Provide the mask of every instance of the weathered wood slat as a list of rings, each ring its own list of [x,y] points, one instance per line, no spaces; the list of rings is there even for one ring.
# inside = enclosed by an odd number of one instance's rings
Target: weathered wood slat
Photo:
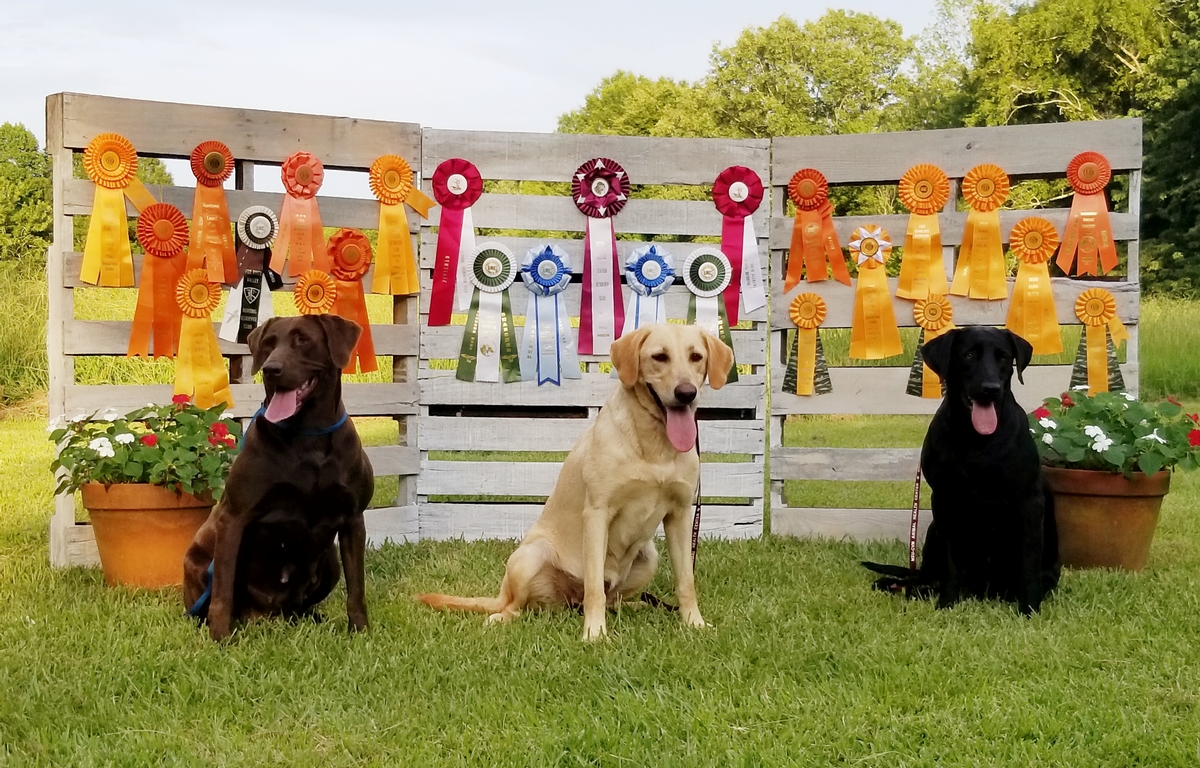
[[[887,133],[773,138],[772,145],[772,183],[784,187],[796,171],[807,166],[820,170],[831,184],[895,183],[907,169],[918,163],[933,163],[952,178],[961,178],[978,163],[997,163],[1011,176],[1064,175],[1069,160],[1081,151],[1092,150],[1103,153],[1117,173],[1142,167],[1142,120],[1133,119]]]
[[[911,520],[911,509],[803,508],[771,505],[771,534],[776,535],[810,538],[850,539],[855,541],[908,539]],[[918,523],[918,541],[923,542],[932,517],[928,510],[922,510]]]
[[[169,403],[172,396],[172,385],[76,385],[67,385],[65,395],[66,406],[64,413],[69,417],[80,413],[89,414],[111,408],[120,413],[151,403]],[[413,383],[345,383],[343,387],[343,400],[351,416],[383,416],[413,414],[417,412],[417,386]],[[260,405],[264,397],[262,385],[257,384],[235,384],[230,387],[236,405],[230,410],[233,416],[240,418],[252,416]]]
[[[420,450],[414,447],[393,445],[391,446],[367,446],[365,451],[372,464],[373,472],[376,477],[408,475],[417,475],[420,470]]]
[[[64,355],[126,355],[132,322],[127,321],[101,321],[69,320],[64,323]],[[377,324],[372,326],[372,335],[377,355],[416,355],[418,351],[418,326],[405,325]],[[249,351],[246,345],[219,340],[222,355],[248,355]],[[219,324],[214,324],[214,328],[219,331]]]
[[[304,150],[316,155],[328,168],[367,169],[376,157],[391,153],[405,157],[419,174],[420,170],[421,128],[416,124],[233,108],[214,107],[67,93],[63,94],[63,145],[81,151],[97,133],[118,132],[130,140],[142,155],[188,157],[195,146],[204,140],[220,140],[228,145],[235,159],[278,164],[295,151]]]
[[[422,462],[421,471],[418,481],[418,494],[424,495],[548,496],[553,489],[562,466],[561,462],[513,462],[437,461],[427,460]],[[701,471],[701,481],[704,497],[735,497],[758,498],[763,496],[763,463],[703,463]]]
[[[366,527],[368,547],[380,547],[386,543],[401,544],[419,541],[419,518],[417,505],[395,507],[384,507],[364,510],[364,520]]]
[[[422,503],[420,507],[420,539],[439,539],[462,538],[469,541],[484,539],[521,539],[541,513],[542,505],[520,504],[444,504]],[[757,538],[762,535],[763,519],[761,504],[742,505],[704,505],[701,518],[701,536],[705,538]]]
[[[920,449],[889,449],[803,448],[774,447],[771,452],[770,461],[771,480],[832,480],[855,481],[913,481],[920,456]]]
[[[766,184],[770,151],[770,139],[685,139],[551,133],[515,133],[424,129],[423,134],[423,159],[428,175],[446,158],[461,157],[474,162],[484,179],[529,180],[566,182],[582,162],[598,157],[614,159],[627,172],[633,184],[666,184],[711,185],[718,174],[728,166],[741,165],[755,169]]]
[[[500,451],[570,451],[579,437],[593,422],[589,419],[539,418],[530,417],[512,418],[438,417],[421,414],[417,440],[422,451],[447,450]],[[704,453],[729,453],[762,454],[764,450],[764,424],[760,421],[726,421],[700,420],[700,445]]]

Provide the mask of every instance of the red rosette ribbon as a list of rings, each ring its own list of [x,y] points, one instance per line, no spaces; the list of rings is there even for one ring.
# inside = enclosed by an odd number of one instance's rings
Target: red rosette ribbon
[[[333,265],[331,276],[335,279],[337,289],[332,313],[356,323],[361,327],[362,332],[350,359],[343,371],[348,374],[373,372],[379,369],[372,337],[362,281],[370,268],[372,256],[371,245],[366,236],[359,230],[344,228],[330,236],[326,246]]]
[[[475,232],[470,208],[481,196],[483,188],[482,176],[474,164],[462,158],[450,158],[439,164],[431,178],[434,197],[441,208],[436,248],[436,256],[428,320],[430,326],[449,326],[454,305],[463,313],[469,309],[474,288],[465,275],[459,273],[468,266],[476,247]]]
[[[1076,155],[1067,166],[1067,178],[1075,193],[1062,243],[1056,263],[1065,274],[1070,275],[1074,263],[1077,275],[1101,275],[1116,268],[1118,261],[1104,189],[1111,180],[1111,165],[1104,156],[1096,152],[1087,151]]]
[[[178,348],[182,313],[175,297],[176,287],[185,270],[187,260],[183,250],[188,241],[188,224],[180,210],[171,204],[156,203],[145,207],[137,221],[137,239],[145,251],[134,316],[126,356],[150,357],[152,344],[154,357],[174,357]]]
[[[731,166],[720,173],[714,182],[712,194],[715,205],[723,217],[721,240],[721,250],[731,262],[733,278],[723,294],[729,325],[736,325],[738,321],[739,295],[748,313],[766,306],[766,300],[761,273],[761,263],[752,216],[761,204],[764,194],[762,181],[756,172],[744,166]]]
[[[190,157],[190,165],[197,182],[195,190],[191,232],[187,261],[187,269],[205,268],[210,282],[220,284],[232,284],[238,281],[238,270],[231,224],[223,184],[234,171],[234,159],[228,146],[218,141],[203,141],[194,148]]]
[[[572,176],[572,200],[586,217],[580,332],[577,350],[581,354],[607,355],[612,342],[620,336],[624,323],[623,296],[618,288],[621,272],[617,251],[612,219],[627,203],[630,187],[629,177],[619,164],[607,158],[596,158],[583,163]]]
[[[323,181],[324,171],[321,161],[308,152],[298,151],[289,156],[282,165],[281,174],[285,195],[280,214],[280,224],[271,259],[271,268],[282,275],[286,260],[290,275],[298,276],[312,269],[328,272],[332,266],[327,254],[321,219],[315,196]]]

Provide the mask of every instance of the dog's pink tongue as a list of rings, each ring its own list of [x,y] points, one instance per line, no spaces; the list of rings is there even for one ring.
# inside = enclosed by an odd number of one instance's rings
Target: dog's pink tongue
[[[277,423],[294,415],[298,407],[298,390],[275,390],[267,406],[263,416],[270,422]]]
[[[996,431],[998,423],[997,414],[993,403],[983,404],[972,401],[971,414],[971,418],[974,429],[981,435],[991,435]]]
[[[668,438],[677,451],[684,452],[692,450],[696,444],[697,430],[694,413],[691,407],[686,406],[682,407],[666,407],[667,420],[666,429]]]

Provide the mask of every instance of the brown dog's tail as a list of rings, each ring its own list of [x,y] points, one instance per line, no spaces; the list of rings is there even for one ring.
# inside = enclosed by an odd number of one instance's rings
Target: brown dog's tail
[[[500,612],[506,603],[502,597],[481,597],[473,598],[431,593],[417,595],[416,600],[438,610],[457,610],[491,614]]]

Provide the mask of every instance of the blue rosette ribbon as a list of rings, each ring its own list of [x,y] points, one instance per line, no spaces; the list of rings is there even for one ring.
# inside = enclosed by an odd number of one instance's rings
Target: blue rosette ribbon
[[[520,360],[521,378],[527,381],[536,381],[539,386],[550,383],[560,386],[562,378],[579,379],[581,375],[568,312],[562,300],[563,293],[571,281],[571,268],[569,256],[553,244],[530,249],[523,259],[520,273],[523,283],[530,293],[525,323],[525,332]]]
[[[674,282],[676,276],[673,257],[660,243],[635,248],[625,260],[626,279],[631,290],[630,301],[631,311],[626,313],[623,334],[628,333],[643,325],[667,323],[666,306],[664,295]]]

